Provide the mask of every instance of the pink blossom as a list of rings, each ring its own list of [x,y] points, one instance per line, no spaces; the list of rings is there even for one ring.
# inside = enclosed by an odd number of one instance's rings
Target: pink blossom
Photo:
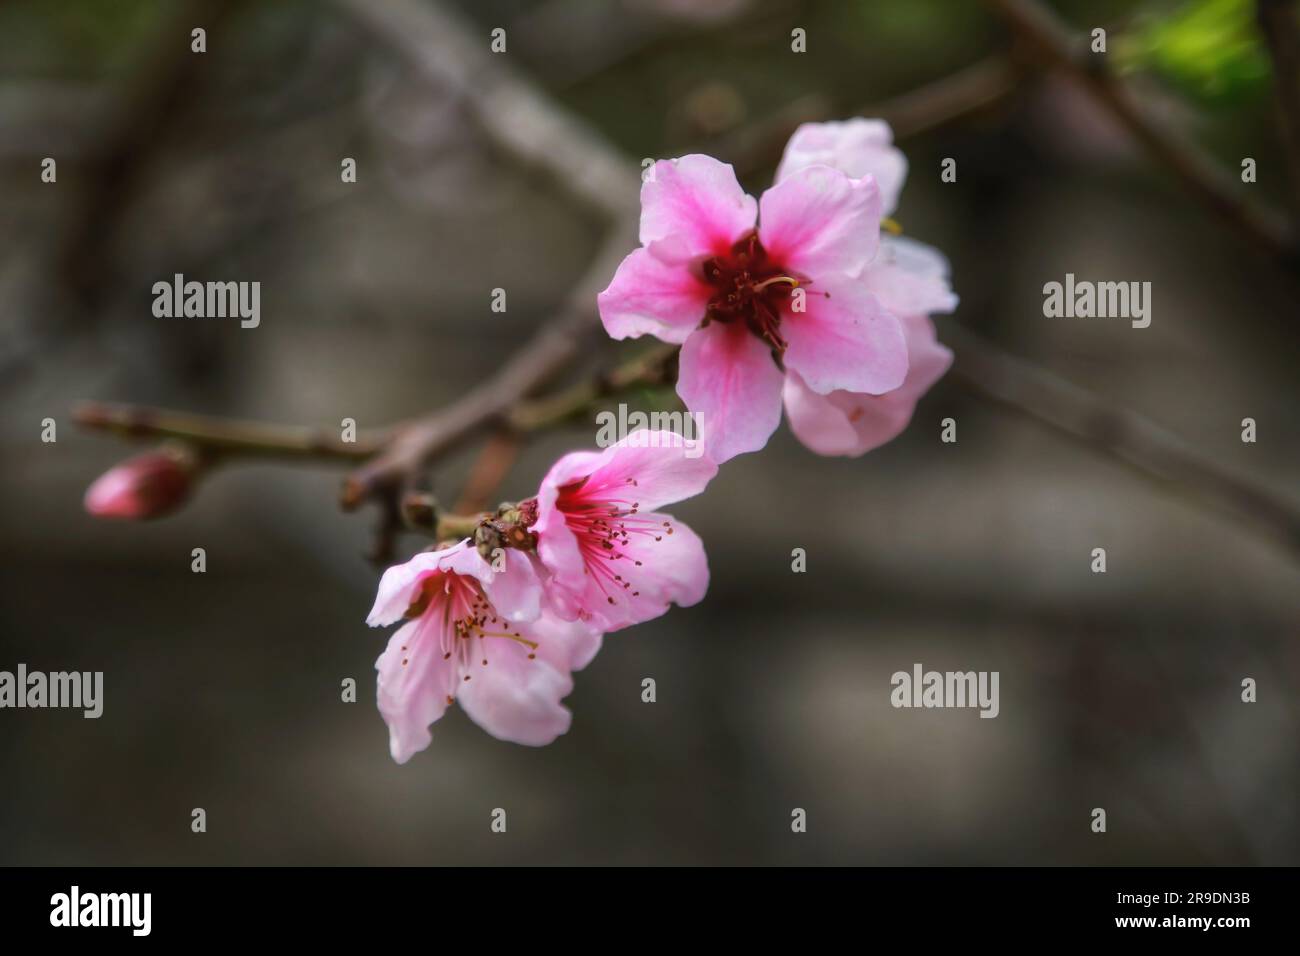
[[[165,449],[139,455],[116,465],[93,482],[85,494],[84,505],[87,512],[98,517],[140,520],[165,515],[177,509],[188,497],[193,485],[196,466],[193,456]]]
[[[560,702],[574,688],[570,672],[585,667],[600,647],[600,634],[586,623],[561,621],[541,608],[541,584],[529,559],[516,550],[504,551],[505,568],[496,572],[467,540],[437,551],[421,553],[384,573],[368,623],[380,627],[405,619],[376,662],[378,707],[389,728],[391,756],[400,764],[431,743],[429,728],[457,699],[474,722],[498,739],[536,746],[547,744],[568,730],[571,714]]]
[[[693,455],[681,437],[672,432],[640,430],[601,452],[577,452],[564,456],[550,469],[535,500],[536,518],[530,529],[537,535],[537,553],[547,575],[547,592],[558,614],[566,618],[587,621],[605,632],[659,617],[674,603],[684,607],[699,603],[708,589],[709,571],[701,540],[688,526],[654,509],[700,493],[717,472],[717,465],[705,455]]]
[[[763,447],[779,423],[783,399],[798,402],[799,437],[826,430],[806,427],[810,419],[828,416],[851,395],[859,402],[900,389],[907,377],[910,341],[923,345],[925,336],[906,331],[903,323],[954,303],[943,275],[908,272],[915,244],[902,243],[880,237],[881,210],[894,207],[907,163],[891,144],[888,126],[876,120],[801,126],[788,146],[776,182],[757,202],[742,191],[730,166],[700,154],[657,163],[642,188],[641,247],[627,256],[598,300],[604,326],[615,339],[649,335],[682,345],[677,390],[685,405],[698,416],[710,454],[717,462]],[[875,445],[884,428],[865,440],[827,442],[824,435],[809,446],[834,448],[833,454],[857,454]],[[934,380],[932,362],[922,361],[926,386]],[[897,395],[892,405],[910,407],[915,403]]]

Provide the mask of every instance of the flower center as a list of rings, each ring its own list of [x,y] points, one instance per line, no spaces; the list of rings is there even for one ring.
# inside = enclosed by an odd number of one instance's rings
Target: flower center
[[[538,644],[511,630],[511,624],[498,616],[477,582],[455,574],[436,572],[421,581],[420,589],[405,615],[409,620],[430,613],[440,616],[443,625],[439,630],[439,645],[433,649],[446,661],[455,658],[453,687],[461,681],[471,681],[474,665],[485,667],[490,663],[486,641],[488,637],[507,639],[526,646],[529,660],[535,659]],[[447,693],[448,704],[454,699],[454,693]],[[403,658],[402,666],[409,666],[409,658]],[[405,652],[410,649],[404,645],[401,649]]]
[[[601,488],[597,497],[587,486],[589,475],[560,488],[557,505],[578,542],[587,570],[610,605],[617,604],[616,595],[635,598],[641,594],[634,581],[637,576],[635,568],[643,566],[643,561],[630,552],[633,542],[662,541],[664,536],[673,534],[672,522],[657,514],[643,515],[639,513],[639,503],[632,498],[637,482],[631,478],[625,478],[621,489]]]
[[[760,242],[756,232],[751,231],[734,244],[728,253],[707,259],[701,265],[703,277],[715,290],[707,305],[706,321],[743,322],[751,332],[769,344],[778,356],[784,352],[787,343],[780,333],[781,318],[797,288],[810,284],[807,278],[789,275],[779,264],[772,261]]]

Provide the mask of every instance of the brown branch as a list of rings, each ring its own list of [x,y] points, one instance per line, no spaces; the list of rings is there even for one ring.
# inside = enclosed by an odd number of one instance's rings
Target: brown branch
[[[1034,0],[984,0],[1049,63],[1082,88],[1133,136],[1149,154],[1169,168],[1192,194],[1238,232],[1293,270],[1300,266],[1300,252],[1295,235],[1285,219],[1272,210],[1255,204],[1241,194],[1240,184],[1205,151],[1141,109],[1127,87],[1108,70],[1102,57],[1088,54],[1086,45],[1051,11]]]
[[[1300,26],[1297,21],[1295,0],[1257,0],[1257,20],[1268,46],[1273,66],[1273,77],[1282,143],[1287,161],[1293,216],[1300,223]]]
[[[383,435],[359,436],[355,443],[344,442],[338,434],[328,430],[244,421],[132,405],[85,403],[74,409],[71,419],[82,427],[109,432],[126,438],[155,440],[172,439],[185,441],[208,456],[269,457],[291,459],[357,461],[372,457],[383,445]]]
[[[979,395],[1053,429],[1123,463],[1167,490],[1183,492],[1215,510],[1245,520],[1249,528],[1281,545],[1294,558],[1300,558],[1300,506],[1220,466],[1169,431],[1139,415],[1117,407],[1031,363],[1017,359],[953,323],[947,323],[942,337],[957,355],[950,376]]]

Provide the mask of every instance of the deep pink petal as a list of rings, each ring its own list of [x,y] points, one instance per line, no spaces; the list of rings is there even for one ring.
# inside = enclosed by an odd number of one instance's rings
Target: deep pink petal
[[[601,319],[608,334],[615,339],[634,338],[648,333],[663,341],[680,344],[703,319],[711,288],[693,274],[685,262],[666,262],[647,248],[635,250],[622,261],[609,286],[597,298]]]
[[[652,527],[654,533],[634,532],[616,550],[617,557],[597,557],[584,580],[579,600],[595,626],[604,631],[614,631],[662,616],[673,604],[685,607],[698,603],[707,594],[709,570],[702,542],[692,529],[668,515],[652,512],[641,515]]]
[[[763,447],[780,422],[782,374],[765,343],[739,323],[727,324],[714,322],[692,334],[684,344],[680,353],[677,392],[689,410],[696,416],[709,457],[720,464],[739,454],[755,451]]]
[[[947,371],[952,361],[952,352],[937,341],[932,321],[927,316],[908,316],[901,321],[908,341],[910,365],[904,384],[892,392],[877,396],[837,391],[824,396],[811,390],[795,372],[787,376],[784,398],[791,429],[799,440],[814,452],[825,455],[858,456],[890,441],[908,426],[920,397]]]
[[[908,365],[906,341],[899,321],[882,307],[862,279],[837,279],[818,284],[807,292],[805,313],[789,312],[782,317],[781,333],[789,344],[783,356],[786,367],[797,372],[812,390],[823,394],[836,390],[878,394],[893,390],[903,383]]]
[[[585,474],[586,480],[582,488],[583,496],[595,500],[634,502],[644,512],[700,494],[716,474],[718,467],[699,444],[670,431],[655,429],[639,429],[604,450]]]
[[[905,155],[893,145],[892,131],[884,120],[856,118],[841,122],[807,123],[800,126],[788,142],[774,180],[779,183],[801,169],[814,165],[828,165],[855,179],[870,175],[874,177],[880,189],[883,215],[891,215],[895,209],[908,169]]]
[[[694,154],[675,159],[658,161],[641,187],[640,241],[644,247],[662,241],[671,247],[679,258],[698,258],[722,253],[754,226],[757,209],[755,200],[743,192],[731,166],[706,155]]]
[[[842,275],[858,275],[876,254],[879,238],[881,210],[879,190],[871,177],[851,179],[841,172],[828,166],[811,166],[797,171],[762,194],[760,202],[759,238],[771,259],[805,278],[821,283]]]
[[[580,589],[585,566],[576,537],[568,528],[563,514],[556,506],[560,488],[572,482],[589,476],[603,461],[602,453],[582,451],[566,454],[554,464],[543,479],[537,498],[538,517],[531,529],[538,537],[538,555],[549,575],[567,584],[570,590]],[[579,613],[579,607],[552,588],[547,590],[552,608],[562,617],[571,620]]]

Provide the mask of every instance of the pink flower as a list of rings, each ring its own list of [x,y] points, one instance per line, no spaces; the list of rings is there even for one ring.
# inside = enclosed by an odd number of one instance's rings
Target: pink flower
[[[98,517],[138,520],[162,516],[175,510],[187,499],[194,483],[196,463],[191,455],[168,448],[139,455],[116,465],[91,484],[83,500],[87,512]]]
[[[505,567],[496,573],[467,540],[441,550],[422,553],[384,573],[368,624],[382,627],[406,618],[376,662],[378,707],[389,728],[391,756],[400,764],[431,743],[430,727],[456,699],[475,723],[499,739],[535,746],[547,744],[567,731],[572,716],[560,701],[572,691],[571,671],[585,667],[600,647],[600,634],[586,624],[561,621],[541,610],[541,586],[531,562],[519,551],[505,550]]]
[[[902,387],[909,369],[909,341],[924,345],[925,336],[906,331],[899,317],[910,316],[908,324],[937,308],[936,288],[952,303],[944,275],[912,275],[900,261],[911,257],[913,245],[885,239],[885,255],[879,257],[881,208],[892,208],[906,172],[906,160],[891,146],[888,125],[864,120],[802,126],[789,143],[775,184],[757,201],[743,193],[730,166],[699,154],[657,163],[642,190],[641,247],[627,257],[598,301],[605,328],[616,339],[648,334],[682,345],[677,393],[700,421],[710,455],[718,462],[762,447],[780,422],[782,401],[798,403],[800,437],[826,430],[807,427],[810,418],[838,417],[848,394],[860,403]],[[809,446],[833,454],[857,454],[883,441],[884,427],[867,438],[830,442],[822,434]],[[908,391],[919,395],[935,378],[931,361],[921,361],[926,386]],[[910,408],[915,402],[896,395],[891,404]]]
[[[531,531],[537,535],[537,553],[547,574],[547,592],[558,615],[589,622],[603,631],[611,631],[661,616],[674,603],[684,607],[699,603],[708,589],[709,573],[702,542],[688,526],[654,509],[700,493],[717,472],[717,465],[672,432],[641,430],[600,452],[577,452],[564,456],[548,471],[535,502],[520,506],[537,509]]]

